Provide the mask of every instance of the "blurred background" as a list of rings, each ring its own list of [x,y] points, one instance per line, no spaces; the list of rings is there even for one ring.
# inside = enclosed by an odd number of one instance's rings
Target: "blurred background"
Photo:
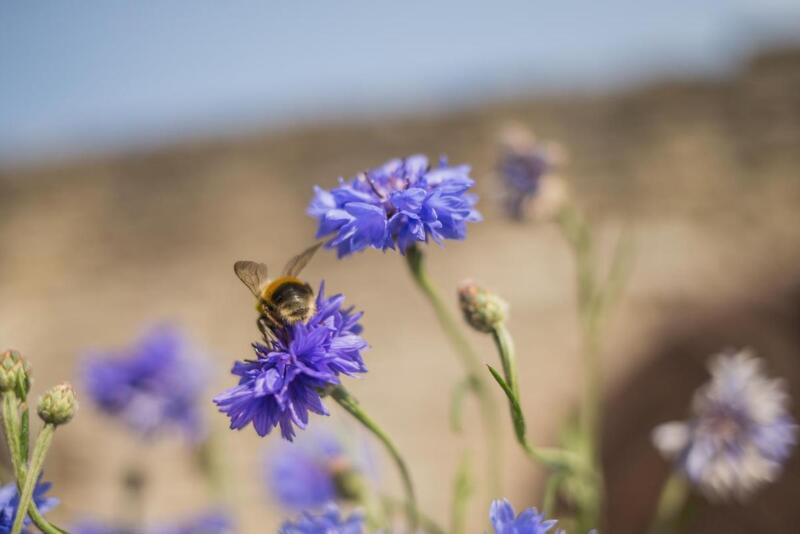
[[[0,346],[17,348],[34,364],[34,395],[62,379],[78,381],[77,364],[88,349],[125,346],[149,324],[166,320],[183,327],[214,362],[214,378],[204,410],[224,453],[240,532],[272,531],[285,515],[270,501],[262,479],[263,451],[279,437],[226,431],[227,418],[215,411],[210,397],[234,383],[227,370],[234,359],[246,357],[255,334],[251,297],[231,272],[233,260],[252,257],[276,266],[310,243],[316,225],[304,212],[314,184],[326,187],[391,158],[420,152],[472,165],[485,222],[471,226],[467,241],[429,248],[431,273],[456,309],[455,287],[463,278],[475,278],[510,301],[530,435],[540,444],[554,444],[562,421],[576,406],[581,383],[571,257],[550,225],[505,220],[495,173],[497,134],[507,121],[517,121],[567,148],[569,188],[596,225],[602,258],[623,228],[634,231],[636,266],[604,341],[606,409],[605,462],[609,470],[609,533],[642,532],[668,468],[647,442],[653,425],[686,415],[692,390],[705,379],[704,358],[724,347],[750,345],[768,360],[769,373],[786,377],[795,400],[800,398],[800,37],[800,5],[790,0],[635,2],[404,2],[402,6],[358,1],[308,5],[272,2],[229,4],[181,1],[166,3],[1,3],[0,11]],[[476,475],[482,472],[477,420],[459,437],[449,432],[447,387],[462,375],[455,356],[397,256],[370,251],[344,260],[320,253],[306,272],[365,311],[369,374],[347,383],[408,455],[424,508],[441,521],[448,517],[450,482],[463,449],[473,450]],[[118,483],[132,457],[146,464],[148,481],[144,517],[153,522],[205,507],[210,499],[180,439],[165,438],[144,446],[85,402],[76,420],[59,432],[45,469],[63,503],[52,515],[64,524],[84,516],[113,520],[123,498]],[[800,462],[795,454],[786,473],[748,508],[700,506],[692,524],[696,532],[793,532],[799,520]],[[505,493],[519,508],[538,504],[542,472],[521,456],[505,424]],[[471,511],[475,533],[483,530],[487,507],[479,491]],[[390,492],[399,490],[390,465],[384,461],[382,482]],[[489,339],[472,338],[489,362],[495,357]],[[330,425],[353,429],[347,418],[334,409]]]

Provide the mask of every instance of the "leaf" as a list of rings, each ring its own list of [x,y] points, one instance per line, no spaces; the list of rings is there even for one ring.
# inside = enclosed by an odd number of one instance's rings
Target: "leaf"
[[[509,400],[509,406],[516,436],[520,444],[526,448],[528,447],[525,436],[526,432],[526,426],[521,407],[517,398],[511,388],[506,382],[499,372],[495,370],[492,366],[487,364],[489,370],[494,378],[501,387]]]
[[[29,414],[29,410],[27,407],[22,411],[20,434],[20,452],[22,461],[27,463],[29,456],[29,435],[30,431]]]

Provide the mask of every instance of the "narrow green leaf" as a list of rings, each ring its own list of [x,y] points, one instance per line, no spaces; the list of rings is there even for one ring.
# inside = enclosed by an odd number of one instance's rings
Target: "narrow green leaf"
[[[20,454],[23,462],[27,462],[29,455],[29,434],[30,430],[29,415],[29,410],[26,406],[22,413],[20,433]]]
[[[513,391],[500,374],[500,373],[491,366],[487,364],[488,369],[494,378],[501,387],[509,400],[509,406],[516,436],[520,444],[527,448],[528,447],[525,436],[526,432],[526,426],[521,407],[518,400]]]

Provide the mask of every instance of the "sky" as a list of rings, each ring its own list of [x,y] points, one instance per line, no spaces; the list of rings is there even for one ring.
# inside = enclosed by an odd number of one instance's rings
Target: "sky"
[[[191,0],[152,1],[96,0],[71,1],[3,0],[0,4],[0,165],[148,146],[180,139],[292,126],[317,121],[445,111],[496,99],[558,91],[603,91],[668,75],[720,75],[758,45],[775,38],[800,34],[800,3],[796,0],[681,0],[654,2],[628,0],[496,1],[457,0],[385,2],[364,0],[308,1],[303,2]]]

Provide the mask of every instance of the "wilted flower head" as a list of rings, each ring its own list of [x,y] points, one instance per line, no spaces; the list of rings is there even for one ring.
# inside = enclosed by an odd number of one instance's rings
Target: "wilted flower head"
[[[353,514],[346,518],[342,518],[338,509],[334,504],[328,506],[324,512],[316,515],[305,511],[299,518],[294,521],[286,521],[280,528],[279,534],[361,534],[363,530],[363,518],[358,514]]]
[[[316,300],[316,312],[306,323],[298,322],[277,333],[277,339],[269,346],[258,343],[253,344],[257,359],[235,362],[231,373],[239,377],[239,384],[213,399],[220,409],[231,418],[231,429],[240,429],[251,423],[259,435],[264,436],[279,424],[283,438],[291,441],[295,434],[293,425],[303,429],[308,424],[308,411],[328,416],[319,392],[331,384],[339,384],[339,374],[351,375],[367,371],[360,353],[368,346],[360,335],[362,329],[359,320],[362,314],[341,308],[344,298],[341,294],[326,298],[322,282]]]
[[[415,242],[427,242],[429,238],[440,244],[445,239],[465,239],[467,222],[481,221],[480,214],[473,208],[478,198],[469,192],[475,183],[469,176],[469,166],[450,166],[444,161],[432,169],[426,156],[416,155],[401,159],[395,159],[346,181],[341,178],[338,186],[329,191],[316,186],[314,195],[307,212],[319,221],[317,237],[331,236],[325,247],[336,248],[339,258],[370,247],[382,250],[397,248],[402,254]]]
[[[768,378],[762,374],[762,362],[748,350],[734,353],[723,353],[712,359],[709,366],[712,380],[696,392],[692,404],[692,418],[687,421],[662,424],[654,430],[653,439],[656,446],[665,456],[675,459],[678,467],[710,499],[724,499],[732,497],[744,499],[760,486],[776,479],[796,440],[797,427],[787,411],[788,398],[782,381]]]
[[[344,500],[357,499],[359,496],[361,480],[360,470],[351,454],[339,440],[330,434],[317,434],[308,436],[295,445],[284,444],[269,451],[266,468],[267,480],[270,491],[277,501],[284,507],[298,510],[319,508],[326,504],[340,499]]]
[[[10,533],[15,519],[19,502],[19,494],[15,483],[0,486],[0,534],[6,534]],[[33,499],[41,513],[45,513],[57,506],[60,501],[56,498],[44,496],[51,489],[52,483],[41,483],[41,475],[34,490]],[[28,527],[31,523],[29,518],[25,518],[23,525]],[[29,532],[23,529],[23,532]]]
[[[103,412],[121,419],[131,428],[147,438],[172,428],[180,428],[192,442],[205,438],[205,429],[199,408],[199,403],[207,383],[206,363],[195,351],[179,330],[168,326],[158,326],[150,330],[137,342],[128,348],[118,351],[93,354],[85,360],[83,367],[83,381],[90,398]]]
[[[506,128],[501,136],[497,167],[505,188],[504,199],[505,207],[510,216],[515,219],[522,219],[529,210],[535,218],[550,218],[563,206],[567,196],[566,185],[556,172],[563,158],[563,150],[556,144],[538,142],[530,131],[519,125],[511,125]]]

